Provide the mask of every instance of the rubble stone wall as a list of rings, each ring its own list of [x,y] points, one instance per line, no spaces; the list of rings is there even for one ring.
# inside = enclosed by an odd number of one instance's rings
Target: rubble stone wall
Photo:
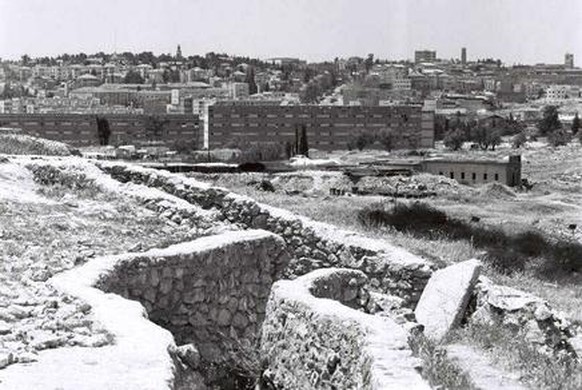
[[[229,351],[237,351],[241,347],[256,348],[260,327],[263,320],[267,301],[273,281],[279,279],[288,259],[282,239],[268,232],[250,230],[233,232],[202,238],[189,243],[179,244],[169,248],[124,256],[115,263],[113,269],[102,276],[96,286],[102,290],[118,294],[129,299],[138,301],[145,307],[151,321],[169,330],[173,335],[178,345],[193,343],[198,348],[201,358],[209,362],[220,362],[228,360]]]
[[[284,239],[293,258],[285,272],[286,278],[303,275],[315,269],[334,267],[352,268],[362,270],[370,279],[371,288],[381,292],[402,297],[407,305],[414,306],[418,300],[432,272],[428,262],[401,249],[382,241],[371,239],[321,223],[315,222],[283,210],[261,204],[250,198],[233,194],[224,189],[211,186],[183,176],[120,163],[100,162],[99,167],[121,182],[132,182],[158,188],[206,209],[214,208],[220,212],[222,218],[244,229],[264,229],[279,235]]]
[[[350,308],[333,299],[352,302],[367,279],[362,272],[356,270],[320,269],[292,281],[284,280],[276,282],[273,286],[262,331],[261,344],[261,356],[268,367],[263,376],[277,388],[292,389],[344,389],[429,388],[414,367],[417,363],[408,346],[406,332],[389,318],[371,315]],[[345,291],[354,290],[348,297],[341,287],[351,286]],[[316,298],[315,293],[327,298]]]

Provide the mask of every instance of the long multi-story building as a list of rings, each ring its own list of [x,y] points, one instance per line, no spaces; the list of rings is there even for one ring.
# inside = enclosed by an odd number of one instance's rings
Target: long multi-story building
[[[422,104],[412,105],[382,106],[326,106],[308,105],[286,106],[264,105],[246,105],[219,103],[208,107],[208,139],[210,149],[231,145],[239,140],[252,143],[273,142],[292,145],[295,141],[298,129],[305,125],[309,147],[321,150],[346,150],[355,133],[364,130],[374,131],[384,129],[391,129],[398,135],[396,148],[432,148],[434,144],[434,112],[423,108]]]
[[[437,54],[436,51],[428,50],[418,50],[416,51],[415,52],[415,63],[421,63],[425,62],[430,63],[436,62],[436,58]]]
[[[109,140],[109,144],[132,144],[143,145],[153,142],[173,145],[178,142],[191,144],[197,149],[202,148],[203,141],[198,116],[177,114],[169,115],[153,115],[116,114],[112,115],[100,114],[99,117],[107,119],[111,133]],[[73,146],[90,146],[99,144],[97,115],[73,114],[4,114],[0,116],[0,127],[19,128],[25,134],[67,143]]]

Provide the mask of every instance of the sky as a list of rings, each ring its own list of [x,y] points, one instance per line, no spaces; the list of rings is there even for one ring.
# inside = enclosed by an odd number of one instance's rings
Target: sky
[[[582,65],[582,0],[93,0],[0,0],[0,59],[19,59],[24,53],[33,56],[53,56],[64,53],[94,52],[152,51],[157,54],[174,53],[179,43],[184,55],[203,54],[212,51],[263,58],[296,57],[311,61],[332,60],[336,57],[366,56],[369,52],[382,59],[413,59],[415,49],[436,49],[438,58],[460,58],[461,47],[467,47],[468,59],[499,58],[506,64],[563,63],[565,52],[574,52],[576,63]]]

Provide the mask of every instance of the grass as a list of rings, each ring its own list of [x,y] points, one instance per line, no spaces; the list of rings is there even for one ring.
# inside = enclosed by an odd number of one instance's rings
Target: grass
[[[421,374],[429,383],[434,388],[454,389],[465,390],[474,388],[471,382],[465,374],[447,359],[444,349],[421,334],[416,334],[409,339],[414,355],[422,360],[422,369]]]
[[[210,181],[216,185],[223,186],[237,193],[248,195],[259,202],[282,208],[310,218],[346,229],[356,231],[373,238],[386,240],[395,245],[400,246],[439,265],[447,265],[484,255],[483,250],[478,248],[469,240],[451,240],[442,236],[433,238],[419,237],[408,232],[400,232],[390,227],[367,227],[358,222],[357,211],[380,201],[386,201],[386,198],[376,197],[341,197],[323,196],[315,197],[291,196],[278,192],[263,192],[245,184],[250,177],[239,175],[215,175]],[[582,307],[582,277],[580,273],[545,275],[540,275],[535,260],[531,262],[532,268],[527,267],[510,275],[490,266],[485,267],[484,273],[498,283],[529,292],[547,300],[557,309],[562,311],[572,320],[582,324],[582,311],[578,308]],[[459,206],[481,208],[473,204]],[[453,212],[450,207],[444,207],[448,212]],[[251,178],[257,181],[257,174]],[[199,180],[206,180],[203,176]]]
[[[531,229],[520,231],[514,233],[505,231],[501,228],[472,223],[456,218],[449,217],[446,213],[423,202],[405,203],[399,202],[388,208],[383,204],[376,204],[359,210],[357,214],[360,223],[371,228],[386,226],[391,226],[400,231],[407,232],[413,235],[430,239],[437,237],[443,237],[452,240],[469,240],[475,247],[488,251],[484,258],[501,272],[508,273],[525,269],[526,264],[534,258],[539,257],[545,260],[539,267],[540,276],[556,275],[560,276],[582,271],[582,245],[573,241],[558,239],[550,239],[539,231]]]
[[[451,341],[474,345],[478,346],[480,350],[487,354],[491,361],[504,370],[519,373],[521,381],[530,387],[540,389],[573,390],[582,388],[582,366],[577,362],[571,359],[558,359],[547,355],[541,352],[533,345],[524,339],[521,334],[515,334],[506,328],[494,325],[488,325],[471,323],[449,336]]]

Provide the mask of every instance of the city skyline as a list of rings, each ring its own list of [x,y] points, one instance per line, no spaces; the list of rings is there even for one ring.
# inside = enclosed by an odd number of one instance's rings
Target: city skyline
[[[185,55],[206,53],[211,51],[262,58],[289,56],[313,61],[330,60],[336,57],[364,56],[373,52],[377,58],[396,60],[413,59],[415,50],[427,49],[436,50],[439,59],[460,58],[462,47],[466,47],[468,60],[473,61],[479,58],[498,58],[507,64],[564,63],[564,53],[573,53],[576,59],[582,57],[582,3],[571,0],[560,0],[555,2],[504,0],[463,2],[459,0],[368,1],[358,2],[345,0],[295,1],[276,1],[254,0],[242,2],[226,1],[211,2],[174,0],[165,2],[131,1],[117,2],[106,0],[99,3],[80,4],[71,0],[59,0],[48,3],[37,0],[15,2],[0,0],[0,58],[19,59],[24,53],[33,56],[55,56],[63,53],[132,52],[174,53],[179,43]]]

